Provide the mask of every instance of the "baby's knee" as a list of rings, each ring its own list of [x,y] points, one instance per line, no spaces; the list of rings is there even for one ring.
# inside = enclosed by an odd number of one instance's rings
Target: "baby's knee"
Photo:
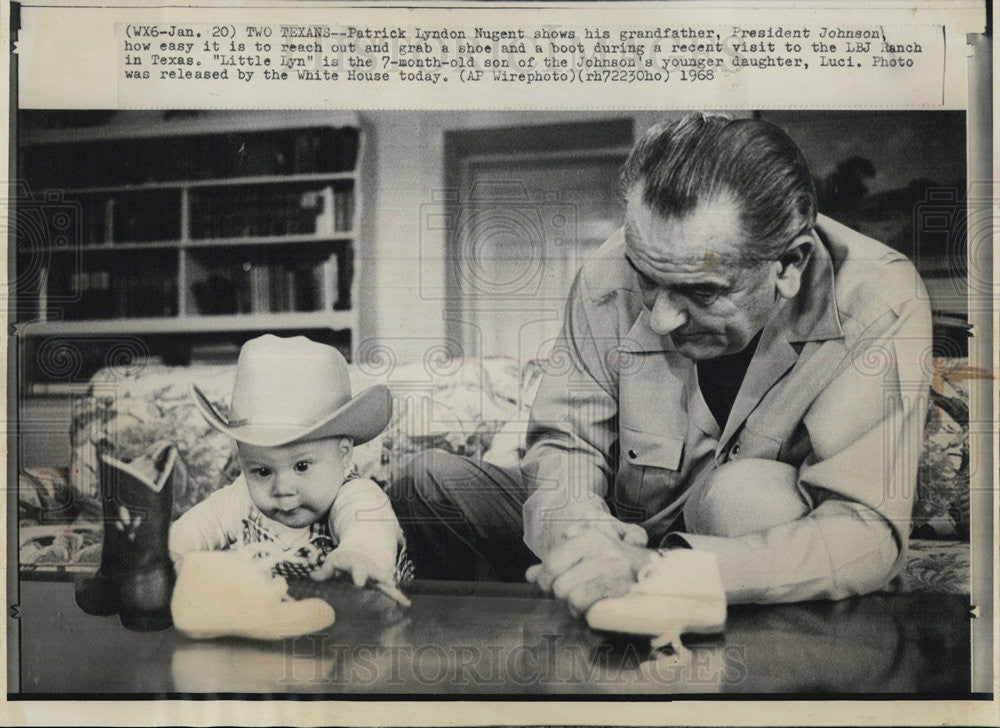
[[[806,515],[809,509],[797,487],[798,470],[792,466],[772,460],[745,459],[727,463],[714,470],[695,487],[684,509],[685,525],[691,533],[728,537],[737,537],[793,521]]]

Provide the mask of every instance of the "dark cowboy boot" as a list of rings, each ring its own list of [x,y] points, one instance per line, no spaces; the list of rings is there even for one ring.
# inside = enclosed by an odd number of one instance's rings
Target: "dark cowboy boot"
[[[91,577],[78,578],[75,584],[75,599],[79,607],[85,612],[92,615],[105,616],[118,613],[120,609],[120,597],[116,582],[109,575],[115,572],[114,559],[110,556],[114,552],[113,537],[108,533],[109,529],[105,527],[105,536],[102,552],[101,564],[97,572]]]
[[[177,457],[176,449],[170,444],[159,444],[144,455],[127,464],[106,456],[101,457],[101,483],[104,496],[105,536],[101,567],[95,577],[79,581],[75,592],[78,605],[87,613],[108,615],[117,612],[124,627],[140,631],[162,629],[171,626],[169,605],[175,577],[167,546],[173,493],[171,477]]]
[[[75,599],[79,607],[86,613],[99,616],[106,616],[118,613],[120,609],[120,595],[117,581],[114,576],[124,573],[123,561],[126,551],[122,542],[125,538],[123,531],[116,529],[115,524],[118,517],[119,503],[113,490],[108,488],[102,471],[101,480],[101,498],[104,532],[100,566],[94,576],[77,579],[75,586]]]
[[[123,563],[127,550],[124,543],[125,535],[123,530],[115,527],[121,505],[121,499],[115,485],[115,479],[110,477],[105,470],[103,460],[103,451],[111,446],[106,440],[101,442],[98,451],[98,460],[100,464],[100,504],[104,534],[101,555],[101,563],[96,573],[91,577],[83,577],[76,580],[75,587],[75,599],[79,607],[86,613],[99,616],[107,616],[120,612],[120,591],[118,586],[120,575],[124,573]]]
[[[122,480],[135,490],[137,497],[146,499],[142,507],[145,511],[130,508],[136,527],[134,534],[134,559],[129,563],[121,584],[121,608],[119,615],[121,622],[126,628],[142,631],[164,629],[172,625],[170,605],[175,578],[173,564],[169,554],[168,543],[173,497],[173,475],[177,457],[176,447],[168,444],[143,463],[152,466],[149,480],[130,480],[136,462],[123,467],[118,465]],[[138,473],[141,479],[143,473],[140,469]]]

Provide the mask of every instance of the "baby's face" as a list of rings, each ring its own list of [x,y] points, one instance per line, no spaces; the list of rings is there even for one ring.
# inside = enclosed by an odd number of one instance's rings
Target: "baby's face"
[[[299,528],[308,526],[325,518],[337,494],[351,459],[352,448],[351,441],[346,438],[334,437],[276,447],[261,447],[239,442],[238,447],[242,467],[252,500],[264,515],[287,526]]]

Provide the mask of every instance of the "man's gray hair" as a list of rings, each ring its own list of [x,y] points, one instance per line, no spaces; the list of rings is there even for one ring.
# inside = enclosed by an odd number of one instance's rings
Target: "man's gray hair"
[[[780,256],[794,237],[813,228],[817,212],[816,193],[812,177],[801,151],[784,130],[770,123],[754,119],[732,119],[726,116],[695,113],[653,127],[637,142],[623,168],[621,178],[623,191],[627,196],[638,183],[644,184],[643,201],[664,217],[682,217],[693,211],[699,203],[729,194],[739,204],[750,256],[760,259],[774,259]]]

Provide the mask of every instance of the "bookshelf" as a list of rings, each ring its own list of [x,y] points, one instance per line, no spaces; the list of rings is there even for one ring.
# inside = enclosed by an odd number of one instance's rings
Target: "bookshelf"
[[[16,296],[22,391],[27,396],[76,391],[126,340],[135,343],[136,356],[178,363],[235,355],[243,341],[262,333],[303,334],[339,347],[349,359],[357,343],[357,281],[355,255],[360,233],[364,133],[357,115],[337,112],[142,112],[103,112],[99,122],[43,128],[42,122],[22,123],[18,149],[18,175],[27,185],[16,193],[20,203],[15,226],[17,269]],[[45,357],[58,343],[73,366],[50,366]]]

